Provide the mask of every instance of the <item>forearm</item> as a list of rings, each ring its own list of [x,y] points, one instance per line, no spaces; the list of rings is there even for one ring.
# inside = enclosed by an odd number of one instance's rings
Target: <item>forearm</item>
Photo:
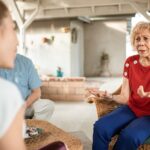
[[[150,97],[150,92],[148,92],[148,97]]]
[[[29,107],[37,100],[41,97],[41,90],[39,89],[35,89],[37,90],[33,90],[26,100],[26,104],[27,108]]]
[[[120,104],[127,104],[129,100],[130,92],[130,88],[128,79],[124,78],[123,77],[123,82],[121,87],[121,91],[120,94],[114,94],[112,98],[113,98],[114,101]]]
[[[150,98],[150,92],[149,91],[144,93],[146,94],[145,95],[141,97],[145,97]]]
[[[128,102],[128,98],[123,95],[112,95],[112,100],[120,104],[127,104]]]
[[[128,97],[122,94],[117,95],[109,93],[106,91],[101,91],[93,93],[95,92],[93,91],[91,92],[93,96],[99,99],[111,101],[115,101],[116,103],[123,104],[127,104],[128,102],[129,97],[128,99]]]
[[[150,92],[145,92],[145,95],[141,97],[145,97],[150,98]]]

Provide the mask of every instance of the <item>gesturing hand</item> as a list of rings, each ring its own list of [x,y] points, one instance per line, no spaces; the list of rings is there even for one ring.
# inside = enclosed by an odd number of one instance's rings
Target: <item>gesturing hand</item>
[[[146,92],[145,93],[144,88],[141,84],[137,90],[137,94],[142,98],[145,97],[150,97],[150,92]]]
[[[93,88],[88,90],[90,94],[91,93],[93,95],[102,99],[106,99],[111,100],[112,98],[112,94],[110,94],[106,91],[100,91],[100,90],[96,88]]]
[[[90,93],[95,96],[98,97],[103,97],[105,95],[105,91],[101,91],[97,88],[90,88],[92,89],[88,89],[89,93]]]

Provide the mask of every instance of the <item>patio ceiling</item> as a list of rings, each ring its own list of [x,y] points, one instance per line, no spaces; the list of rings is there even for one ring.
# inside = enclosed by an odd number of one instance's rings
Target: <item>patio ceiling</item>
[[[105,17],[105,18],[109,17],[114,17],[118,16],[122,18],[126,16],[130,16],[136,13],[137,12],[141,13],[148,20],[150,20],[150,16],[146,13],[150,10],[150,0],[2,0],[9,5],[9,7],[12,13],[12,15],[17,24],[19,28],[20,34],[20,44],[23,50],[24,48],[25,50],[25,34],[26,30],[28,27],[34,20],[41,19],[65,18],[69,18],[76,17],[81,20],[90,23],[94,17],[95,19],[96,20]]]
[[[70,17],[74,17],[83,16],[87,18],[88,17],[89,18],[93,16],[100,16],[98,17],[105,16],[128,15],[132,15],[136,13],[137,12],[139,12],[148,19],[150,19],[150,18],[147,14],[146,11],[150,10],[150,0],[4,0],[9,4],[12,11],[15,16],[17,15],[15,11],[16,7],[19,12],[20,17],[25,20],[38,8],[35,19],[46,19],[55,18]]]

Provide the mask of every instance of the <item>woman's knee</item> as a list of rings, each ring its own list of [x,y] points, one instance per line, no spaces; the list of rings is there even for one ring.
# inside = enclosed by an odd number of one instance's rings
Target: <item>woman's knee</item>
[[[51,111],[53,112],[55,107],[55,103],[52,101],[48,99],[41,99],[37,100],[33,105],[33,109],[34,107],[35,112],[39,113],[40,112],[50,112],[48,111],[52,112]]]
[[[49,100],[47,102],[47,108],[45,109],[49,110],[54,111],[55,107],[55,103],[53,101]]]
[[[137,134],[132,131],[128,130],[129,129],[126,129],[122,130],[119,136],[120,141],[130,144],[138,145],[138,142],[140,145],[140,139],[139,139]]]

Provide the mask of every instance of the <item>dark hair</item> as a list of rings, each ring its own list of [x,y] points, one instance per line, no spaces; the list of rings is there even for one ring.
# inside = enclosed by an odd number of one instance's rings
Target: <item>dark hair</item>
[[[9,11],[6,5],[0,0],[0,26],[1,24],[3,19],[8,15],[8,11]]]

